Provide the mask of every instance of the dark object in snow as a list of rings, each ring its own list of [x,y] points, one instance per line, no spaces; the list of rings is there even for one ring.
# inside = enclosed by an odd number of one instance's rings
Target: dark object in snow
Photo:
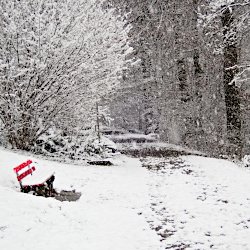
[[[88,161],[87,163],[91,165],[98,165],[109,166],[113,165],[111,161],[107,160],[96,160],[94,161]]]
[[[154,159],[153,161],[150,161],[150,157],[149,159],[141,159],[142,163],[142,167],[146,167],[149,171],[158,171],[162,173],[165,173],[167,169],[172,173],[172,170],[180,170],[182,174],[184,174],[191,175],[193,172],[194,171],[190,169],[191,166],[181,158],[171,157],[172,158],[167,158],[161,159],[163,158],[158,158],[158,160]]]
[[[126,133],[126,130],[122,129],[108,128],[104,129],[100,132],[104,135],[121,135]]]
[[[21,192],[27,193],[32,192],[33,192],[34,195],[46,197],[53,197],[55,193],[55,190],[53,188],[53,183],[55,179],[55,177],[53,174],[51,177],[47,179],[44,183],[32,185],[26,185],[21,188]]]
[[[37,165],[32,162],[32,160],[26,160],[28,161],[24,162],[13,169],[17,176],[17,179],[20,185],[20,188],[21,192],[27,193],[31,192],[35,195],[40,196],[49,197],[53,196],[54,191],[53,187],[53,183],[55,179],[54,173],[49,175],[44,179],[35,180],[38,182],[36,184],[27,182],[24,183],[24,178],[30,176],[32,176],[36,170]],[[45,176],[41,177],[44,178],[44,177]]]
[[[62,201],[70,201],[68,202],[76,201],[81,197],[81,193],[79,192],[75,192],[75,190],[69,191],[63,190],[59,193],[55,194],[54,198],[57,200]]]
[[[142,149],[131,149],[121,150],[121,154],[122,153],[136,157],[145,157],[149,156],[156,157],[177,157],[183,155],[201,155],[203,154],[194,153],[183,150],[171,149],[164,149],[152,148],[146,148]]]

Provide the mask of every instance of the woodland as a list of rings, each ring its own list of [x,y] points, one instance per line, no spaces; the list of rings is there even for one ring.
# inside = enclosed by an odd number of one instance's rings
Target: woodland
[[[217,0],[207,1],[203,0],[167,1],[114,1],[114,4],[119,7],[120,12],[128,13],[128,22],[132,27],[129,33],[129,38],[134,49],[133,56],[140,58],[140,63],[126,70],[123,76],[122,86],[127,86],[116,93],[111,110],[116,126],[137,128],[145,133],[157,133],[162,141],[189,147],[216,155],[224,154],[239,157],[249,152],[249,131],[250,111],[249,57],[250,43],[249,20],[250,2],[242,0]]]
[[[0,0],[0,145],[35,152],[40,142],[45,143],[48,138],[58,137],[57,144],[63,143],[68,151],[75,150],[86,133],[91,134],[96,126],[97,105],[99,107],[98,118],[104,126],[127,129],[135,129],[144,134],[156,134],[160,141],[192,148],[215,156],[224,155],[239,158],[250,152],[250,31],[250,0],[178,0],[60,0]]]

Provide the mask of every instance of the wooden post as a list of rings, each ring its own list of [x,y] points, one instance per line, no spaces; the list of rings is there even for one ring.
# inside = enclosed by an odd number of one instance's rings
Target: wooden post
[[[96,104],[96,108],[97,122],[97,133],[99,144],[101,140],[100,139],[100,128],[99,113],[99,106],[97,101]]]

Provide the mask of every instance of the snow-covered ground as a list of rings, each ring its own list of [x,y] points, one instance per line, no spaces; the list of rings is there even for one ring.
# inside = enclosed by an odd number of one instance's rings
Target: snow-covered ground
[[[38,159],[19,153],[18,154],[0,148],[0,249],[7,250],[42,250],[46,249],[53,250],[133,250],[190,249],[230,249],[235,250],[250,249],[250,172],[227,161],[191,156],[187,156],[169,161],[161,159],[149,158],[143,160],[144,169],[138,159],[134,159],[118,155],[114,166],[86,166],[70,165]],[[40,166],[56,173],[55,187],[59,190],[63,189],[70,190],[75,189],[83,194],[78,202],[61,202],[51,198],[43,198],[19,192],[18,183],[12,168],[30,158],[39,162]]]
[[[248,169],[239,167],[228,161],[194,156],[184,156],[177,159],[164,159],[148,158],[143,160],[143,165],[150,170],[150,181],[151,209],[155,212],[152,214],[146,213],[145,215],[152,226],[161,237],[164,243],[165,249],[211,249],[250,250],[250,173]]]
[[[62,202],[49,198],[38,197],[27,194],[20,193],[14,172],[11,169],[31,157],[0,150],[0,250],[6,250],[42,250],[46,249],[53,250],[75,250],[79,249],[94,250],[109,250],[160,249],[160,242],[143,217],[138,215],[148,204],[147,180],[144,169],[138,167],[139,161],[125,158],[125,162],[121,159],[118,165],[110,167],[92,166],[68,166],[54,162],[38,160],[41,165],[56,172],[55,188],[70,190],[75,189],[83,194],[78,202]]]

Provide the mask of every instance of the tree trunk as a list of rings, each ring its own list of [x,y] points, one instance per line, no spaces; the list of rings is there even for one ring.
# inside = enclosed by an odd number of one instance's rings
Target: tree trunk
[[[228,153],[231,155],[235,155],[240,158],[242,153],[242,149],[241,122],[241,100],[239,90],[239,88],[235,85],[234,78],[237,72],[238,55],[237,42],[234,36],[235,36],[236,32],[233,27],[233,12],[228,8],[226,8],[222,16],[222,20],[224,40],[224,47],[223,51],[224,61],[224,84],[225,98],[227,121],[227,136],[229,145],[228,146]]]

